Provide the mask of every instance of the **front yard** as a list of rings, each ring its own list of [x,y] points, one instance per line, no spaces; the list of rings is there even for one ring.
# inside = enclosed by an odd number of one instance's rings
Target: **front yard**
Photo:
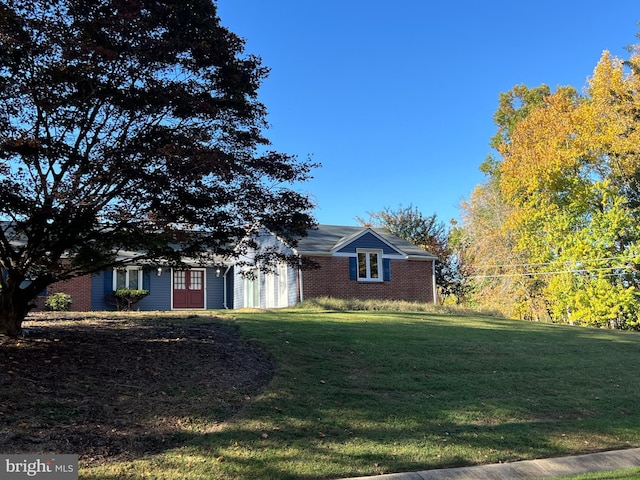
[[[81,478],[94,480],[147,478],[168,479],[324,479],[546,457],[640,445],[640,413],[636,408],[640,385],[635,364],[640,352],[640,337],[635,333],[539,324],[477,316],[428,313],[362,312],[291,309],[275,311],[219,312],[186,316],[166,315],[93,316],[86,320],[31,323],[32,335],[18,342],[5,341],[0,349],[0,451],[38,452],[49,447],[60,453],[81,454]]]

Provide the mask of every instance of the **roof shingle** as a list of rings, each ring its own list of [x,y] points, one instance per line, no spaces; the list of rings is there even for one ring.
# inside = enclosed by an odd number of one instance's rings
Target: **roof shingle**
[[[330,254],[339,245],[349,244],[349,239],[359,236],[357,235],[368,230],[372,231],[397,250],[409,257],[424,259],[436,259],[435,255],[397,236],[391,234],[385,229],[354,226],[319,225],[317,229],[311,230],[308,232],[307,236],[299,240],[296,250],[301,254],[312,255]]]

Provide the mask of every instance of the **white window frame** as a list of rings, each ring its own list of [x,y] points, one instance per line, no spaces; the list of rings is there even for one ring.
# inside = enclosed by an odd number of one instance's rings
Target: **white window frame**
[[[113,273],[113,281],[112,285],[114,292],[118,289],[117,285],[118,277],[118,273],[124,269],[126,273],[125,280],[125,288],[130,290],[130,280],[132,275],[135,274],[137,275],[138,285],[138,289],[143,289],[143,271],[141,267],[137,266],[128,266],[126,267],[114,268]]]
[[[356,249],[356,275],[357,281],[364,282],[384,282],[383,273],[383,250],[379,249]],[[360,255],[366,255],[365,260],[365,268],[366,272],[365,276],[360,276]],[[376,270],[377,278],[373,275],[371,263],[371,255],[377,255],[377,272]]]

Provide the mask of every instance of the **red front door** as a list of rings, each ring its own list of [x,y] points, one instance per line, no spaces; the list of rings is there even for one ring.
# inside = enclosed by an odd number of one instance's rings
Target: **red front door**
[[[204,298],[204,270],[177,270],[173,272],[173,309],[203,309],[205,305]]]

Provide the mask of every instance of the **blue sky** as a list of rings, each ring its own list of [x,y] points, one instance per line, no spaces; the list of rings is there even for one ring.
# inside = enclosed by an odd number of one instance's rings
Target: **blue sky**
[[[222,24],[246,40],[246,51],[260,56],[272,72],[260,90],[260,100],[268,107],[270,128],[267,133],[275,149],[305,158],[309,155],[323,166],[314,172],[314,179],[298,188],[316,201],[315,217],[323,224],[357,225],[356,216],[367,218],[367,212],[413,205],[425,215],[435,214],[443,221],[459,217],[458,205],[484,177],[477,168],[491,151],[489,142],[496,129],[492,117],[497,107],[499,93],[509,91],[515,84],[584,87],[604,49],[626,59],[625,46],[636,43],[640,10],[637,0],[584,1],[562,0],[511,1],[349,0],[216,0]]]

